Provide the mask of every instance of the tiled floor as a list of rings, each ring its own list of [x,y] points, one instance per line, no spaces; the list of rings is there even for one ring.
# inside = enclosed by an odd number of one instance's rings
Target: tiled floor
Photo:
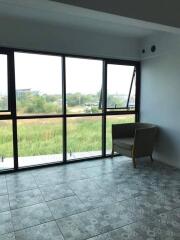
[[[139,160],[137,169],[133,169],[131,160],[124,157],[117,157],[113,159],[98,160],[45,168],[3,175],[0,175],[0,240],[104,240],[176,240],[180,239],[180,170],[155,162],[152,165],[148,159]]]

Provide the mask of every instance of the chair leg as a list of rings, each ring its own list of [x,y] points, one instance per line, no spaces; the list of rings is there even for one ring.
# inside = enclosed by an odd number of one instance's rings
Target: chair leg
[[[151,154],[150,157],[151,161],[153,164],[154,160],[152,156]]]
[[[114,156],[114,146],[112,146],[112,151],[111,158],[115,157]]]
[[[136,162],[135,157],[132,157],[133,163],[133,167],[136,168]]]

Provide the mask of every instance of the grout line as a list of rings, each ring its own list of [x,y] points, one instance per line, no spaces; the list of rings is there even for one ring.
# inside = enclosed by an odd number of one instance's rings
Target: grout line
[[[18,207],[11,209],[11,208],[10,206],[10,211],[12,211],[24,208],[29,207],[31,207],[36,205],[45,203],[45,201],[42,201],[44,200],[42,196],[42,199],[40,202],[32,203],[31,204],[19,207]],[[40,190],[38,188],[35,190]],[[34,190],[33,188],[32,192]],[[20,193],[22,193],[21,191]],[[31,190],[30,189],[30,191],[31,191]],[[19,193],[19,192],[18,191],[18,193]]]
[[[42,223],[37,224],[23,228],[16,230],[14,230],[14,233],[25,230],[31,228],[39,226],[50,222],[55,222],[55,220],[47,220]],[[1,236],[1,235],[0,234],[0,236]]]
[[[65,237],[58,224],[56,220],[55,221],[56,225],[62,235],[63,239],[65,240]]]
[[[12,219],[12,214],[10,206],[9,193],[8,194],[8,198],[9,210],[11,217],[11,224],[13,229],[13,233],[15,229],[14,230],[14,225]],[[5,174],[5,178],[7,190],[8,192],[8,188],[6,176]]]

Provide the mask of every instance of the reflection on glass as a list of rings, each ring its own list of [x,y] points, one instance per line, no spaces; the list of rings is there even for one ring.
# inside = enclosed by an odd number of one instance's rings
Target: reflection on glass
[[[7,66],[7,55],[1,54],[0,55],[0,111],[7,111],[8,109],[8,83]]]
[[[67,104],[67,113],[71,114],[76,113],[93,113],[102,112],[99,106],[100,102],[100,98],[102,86],[102,61],[98,60],[81,59],[66,57],[66,88],[67,96],[66,94]]]
[[[10,120],[0,120],[0,170],[5,169],[9,169],[14,167],[13,150],[13,143],[12,126],[12,121]]]
[[[119,116],[116,115],[112,116],[107,116],[106,119],[106,152],[107,154],[111,153],[112,149],[112,124],[116,124],[131,123],[135,122],[135,115],[123,115]]]
[[[44,55],[37,54],[21,53],[15,53],[15,66],[16,88],[16,93],[17,109],[18,115],[56,114],[62,113],[62,80],[61,61],[61,57]]]
[[[107,109],[110,110],[117,110],[117,109],[121,110],[135,107],[135,88],[136,74],[134,66],[108,64],[107,69]]]
[[[62,161],[62,120],[58,118],[49,118],[45,119],[36,119],[22,120],[18,120],[18,139],[19,161],[19,167],[27,166],[36,165],[54,162]]]
[[[100,155],[102,154],[102,119],[101,117],[79,117],[77,118],[71,118],[67,119],[67,157],[69,160],[72,159],[90,157]]]

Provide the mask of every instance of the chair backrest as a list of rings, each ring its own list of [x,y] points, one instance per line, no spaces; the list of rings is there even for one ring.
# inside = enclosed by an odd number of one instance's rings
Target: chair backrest
[[[151,155],[153,150],[154,145],[157,133],[157,127],[153,125],[149,124],[139,124],[136,129],[135,133],[134,148],[134,155],[137,157],[141,157],[149,155]]]
[[[135,133],[136,125],[135,123],[129,123],[125,124],[113,124],[112,127],[112,138],[114,139],[123,138],[134,137]]]
[[[136,129],[139,128],[149,128],[156,127],[157,129],[157,126],[153,124],[147,123],[135,123],[136,127]]]

